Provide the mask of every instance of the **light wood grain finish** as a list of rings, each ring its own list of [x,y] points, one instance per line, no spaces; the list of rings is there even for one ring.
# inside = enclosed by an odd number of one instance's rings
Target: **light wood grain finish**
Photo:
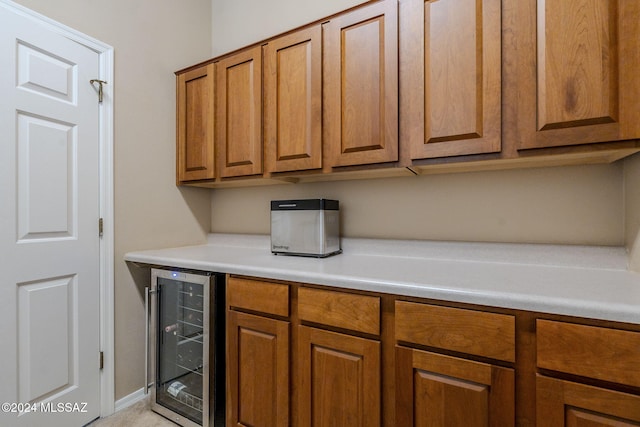
[[[398,131],[397,6],[396,0],[386,0],[369,5],[331,19],[328,23],[323,25],[324,63],[324,102],[323,139],[328,146],[328,166],[343,166],[398,161]]]
[[[537,367],[633,386],[640,387],[640,333],[612,329],[538,319],[536,323],[537,333]]]
[[[592,427],[596,426],[629,427],[640,425],[640,396],[623,393],[586,385],[546,377],[538,375],[536,396],[537,406],[537,427]]]
[[[601,123],[611,123],[617,120],[618,95],[617,26],[617,1],[600,2],[586,1],[538,0],[538,130]]]
[[[520,59],[519,78],[519,134],[520,148],[536,148],[630,139],[640,136],[640,112],[637,98],[640,94],[640,80],[636,72],[629,69],[638,65],[640,26],[640,3],[633,0],[614,0],[610,1],[576,0],[572,1],[556,0],[530,0],[518,5],[521,23],[525,24],[517,34]],[[537,16],[537,21],[531,18],[527,19],[526,15]],[[535,60],[535,68],[527,68]],[[533,23],[535,27],[531,30],[528,25]]]
[[[289,427],[289,323],[233,311],[228,311],[228,343],[227,362],[228,366],[227,415],[228,425],[239,426]]]
[[[322,37],[320,24],[273,40],[263,47],[264,57],[264,132],[265,166],[267,172],[279,172],[314,169],[322,167]]]
[[[380,317],[380,298],[371,296],[359,295],[342,292],[301,287],[298,291],[298,312],[301,320],[370,334],[379,335],[381,322]]]
[[[501,143],[501,0],[465,0],[443,1],[403,0],[400,4],[400,30],[401,134],[404,138],[401,143],[412,159],[418,159],[484,153],[500,152]]]
[[[396,301],[396,340],[439,348],[511,362],[515,362],[515,320],[513,316],[500,314],[401,301]]]
[[[177,75],[177,151],[176,156],[178,184],[195,180],[211,179],[215,178],[214,145],[214,72],[213,65],[209,64],[200,68]]]
[[[515,425],[514,370],[423,351],[401,347],[397,347],[397,376],[398,388],[397,397],[399,406],[396,411],[397,420],[396,425],[423,427],[451,426],[506,427]]]
[[[219,157],[219,166],[221,177],[249,176],[263,173],[262,160],[262,51],[260,46],[254,46],[215,63],[216,83],[216,141]]]
[[[299,426],[322,427],[349,426],[358,426],[377,427],[381,424],[380,342],[303,326],[299,326],[299,348],[298,355],[300,359],[299,388]]]
[[[284,284],[249,279],[230,276],[228,280],[227,285],[227,302],[229,307],[243,309],[285,317],[289,315],[289,286]]]

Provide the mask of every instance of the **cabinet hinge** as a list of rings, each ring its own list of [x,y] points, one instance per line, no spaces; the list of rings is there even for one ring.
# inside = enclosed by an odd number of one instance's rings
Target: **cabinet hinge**
[[[101,351],[99,353],[99,368],[101,371],[104,367],[104,353],[105,352]]]
[[[104,224],[103,218],[99,218],[99,236],[101,237],[103,234],[103,230]]]

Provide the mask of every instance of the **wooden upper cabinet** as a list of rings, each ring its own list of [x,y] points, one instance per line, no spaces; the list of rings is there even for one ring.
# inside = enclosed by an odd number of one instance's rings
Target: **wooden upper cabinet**
[[[262,51],[261,46],[255,46],[251,48],[225,58],[215,63],[216,83],[216,142],[218,153],[218,165],[221,177],[230,177],[245,176],[261,174],[263,170],[262,163]]]
[[[279,38],[269,42],[263,48],[264,70],[264,134],[265,166],[266,172],[280,172],[322,168],[322,34],[320,24]]]
[[[215,175],[214,162],[214,74],[213,65],[211,64],[177,75],[177,148],[176,159],[178,184],[189,181],[209,179],[213,179]]]
[[[640,138],[640,42],[640,3],[636,0],[612,0],[608,1],[590,0],[530,0],[518,3],[518,44],[522,74],[518,76],[521,93],[519,100],[519,134],[520,148],[535,148]]]
[[[324,109],[323,132],[329,166],[344,166],[398,161],[398,121],[397,4],[397,0],[385,0],[339,16],[323,25],[324,91]]]
[[[400,55],[401,141],[411,159],[417,159],[496,152],[501,151],[501,0],[400,0]]]

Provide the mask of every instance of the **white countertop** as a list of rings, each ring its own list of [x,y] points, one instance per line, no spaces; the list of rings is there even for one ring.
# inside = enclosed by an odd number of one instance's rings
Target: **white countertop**
[[[627,255],[624,248],[614,247],[409,241],[342,238],[342,254],[323,259],[277,255],[271,254],[269,236],[251,235],[211,234],[206,245],[132,252],[125,254],[125,260],[138,263],[251,276],[442,300],[640,324],[640,274],[627,270]]]

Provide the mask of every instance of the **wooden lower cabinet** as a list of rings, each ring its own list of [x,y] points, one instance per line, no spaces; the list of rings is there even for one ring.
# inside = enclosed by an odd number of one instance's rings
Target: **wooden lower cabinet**
[[[502,427],[513,426],[515,421],[514,382],[514,370],[497,366],[410,348],[398,346],[396,350],[396,410],[398,426],[433,427],[458,426],[473,427]]]
[[[640,326],[470,305],[403,297],[285,282],[230,276],[227,288],[227,426],[240,427],[530,427],[640,427],[640,383],[637,369],[640,358]]]
[[[537,389],[537,427],[614,427],[640,426],[640,396],[543,376],[538,376],[536,381]]]
[[[239,312],[228,310],[227,329],[228,333],[227,362],[228,389],[227,402],[227,425],[241,427],[289,427],[289,421],[289,322]]]
[[[299,384],[299,426],[312,427],[349,427],[353,426],[374,427],[381,425],[381,355],[380,342],[372,340],[300,325],[298,330]]]

